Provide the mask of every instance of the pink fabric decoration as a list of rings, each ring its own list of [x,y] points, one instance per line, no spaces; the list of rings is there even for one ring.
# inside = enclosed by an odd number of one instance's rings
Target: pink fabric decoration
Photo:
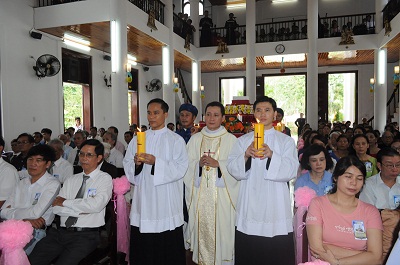
[[[299,265],[330,265],[330,263],[317,259],[311,262],[301,263],[297,264]]]
[[[297,189],[294,193],[295,199],[295,203],[296,207],[299,207],[304,206],[308,207],[311,201],[315,196],[316,198],[316,192],[312,189],[306,186],[305,186]]]
[[[300,149],[304,148],[304,141],[301,137],[298,141],[297,146],[298,150],[302,150]]]
[[[20,220],[15,220],[11,219],[0,223],[0,249],[2,250],[2,254],[0,260],[0,265],[30,265],[29,261],[23,249],[28,242],[33,238],[33,228],[31,224],[27,222]]]
[[[314,190],[306,186],[297,189],[294,193],[295,199],[295,203],[297,210],[294,216],[294,228],[296,248],[296,264],[301,263],[302,261],[302,254],[304,249],[307,248],[308,250],[308,260],[310,260],[311,255],[307,245],[303,247],[303,230],[305,229],[305,225],[304,218],[307,213],[308,207],[312,199],[317,196]],[[313,264],[315,263],[310,263]]]
[[[117,216],[117,251],[121,252],[126,254],[126,260],[129,265],[129,241],[130,237],[128,217],[128,212],[127,203],[125,199],[124,194],[130,190],[130,183],[125,175],[119,178],[113,179],[114,205],[114,210]]]

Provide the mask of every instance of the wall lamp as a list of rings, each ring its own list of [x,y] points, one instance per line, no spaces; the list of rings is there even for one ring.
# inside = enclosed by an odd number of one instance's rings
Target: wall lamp
[[[397,89],[399,85],[400,74],[399,73],[400,69],[399,69],[400,67],[399,66],[395,66],[394,68],[394,72],[393,83],[396,87]]]
[[[374,78],[370,78],[370,92],[372,93],[374,91],[375,79]]]

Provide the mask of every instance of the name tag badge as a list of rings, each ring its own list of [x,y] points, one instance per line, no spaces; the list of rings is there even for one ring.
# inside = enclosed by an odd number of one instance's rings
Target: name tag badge
[[[332,189],[332,186],[331,185],[327,185],[326,187],[325,185],[324,193],[325,195],[329,193]]]
[[[366,230],[364,224],[364,222],[359,220],[354,220],[352,221],[353,229],[356,241],[357,240],[367,240]]]
[[[88,197],[95,197],[97,190],[93,188],[89,188],[88,191]]]
[[[394,198],[394,202],[395,208],[398,208],[400,205],[400,195],[395,195],[393,196]]]
[[[34,198],[34,202],[33,200],[32,205],[36,205],[40,197],[41,193],[36,193]]]

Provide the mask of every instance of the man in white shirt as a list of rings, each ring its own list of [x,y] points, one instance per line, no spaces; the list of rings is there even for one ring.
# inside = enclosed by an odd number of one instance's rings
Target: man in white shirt
[[[77,166],[80,164],[79,157],[79,153],[81,145],[86,139],[86,135],[83,131],[79,131],[75,133],[74,138],[75,148],[71,150],[69,155],[68,158],[68,162],[70,162],[73,166]]]
[[[168,129],[164,123],[168,115],[168,105],[161,99],[156,98],[150,101],[147,106],[147,116],[151,129],[146,131],[145,153],[137,154],[137,137],[133,138],[128,147],[124,160],[124,167],[126,175],[131,183],[135,185],[135,190],[133,194],[130,218],[131,229],[130,264],[141,265],[185,265],[185,253],[183,235],[183,198],[183,178],[188,166],[188,160],[185,143],[182,137]]]
[[[4,203],[12,194],[16,186],[19,181],[19,176],[17,170],[10,164],[3,160],[3,159],[0,155],[0,209]],[[0,136],[0,154],[2,153],[4,149],[5,143],[4,139]]]
[[[120,141],[116,140],[115,147],[115,148],[123,154],[125,153],[125,147]],[[117,139],[118,139],[118,130],[115,126],[111,126],[106,130],[109,132],[115,134]]]
[[[396,150],[389,148],[384,148],[379,151],[377,155],[377,166],[381,172],[367,179],[359,198],[363,201],[371,204],[380,209],[387,209],[392,210],[398,208],[400,205],[400,179],[399,175],[400,171],[400,154]]]
[[[56,160],[48,170],[50,174],[59,180],[61,184],[63,184],[67,178],[71,177],[73,174],[73,166],[66,160],[62,157],[64,152],[63,148],[64,144],[61,140],[57,139],[53,139],[49,141],[48,145],[52,147],[55,151],[56,156]]]
[[[296,145],[292,138],[280,132],[274,130],[273,123],[277,116],[275,100],[266,96],[262,96],[256,100],[253,106],[254,116],[258,123],[264,124],[264,144],[258,150],[254,146],[254,133],[248,133],[239,138],[229,155],[227,168],[230,174],[240,182],[239,196],[237,204],[235,247],[235,265],[244,265],[279,264],[286,265],[295,264],[291,204],[288,182],[296,176],[298,165]]]
[[[6,219],[14,219],[28,221],[31,223],[34,229],[33,239],[26,245],[25,250],[28,255],[39,241],[46,236],[46,226],[50,226],[54,218],[51,205],[58,193],[60,188],[60,184],[58,180],[54,179],[47,171],[55,157],[54,150],[47,145],[38,145],[31,148],[27,153],[26,160],[28,176],[20,181],[18,183],[12,195],[4,204],[1,210],[1,218]]]
[[[103,159],[104,147],[98,140],[91,139],[82,143],[79,155],[80,161],[83,169],[82,173],[76,174],[66,180],[59,194],[53,203],[53,212],[60,216],[60,229],[51,228],[45,238],[36,247],[29,257],[29,259],[32,265],[45,265],[50,264],[52,260],[58,257],[56,264],[77,264],[95,249],[100,241],[99,228],[105,224],[105,208],[111,197],[112,193],[112,180],[109,174],[101,171],[98,166]]]
[[[123,160],[124,156],[120,151],[115,148],[115,145],[117,141],[117,135],[116,135],[108,131],[104,133],[103,138],[103,142],[110,144],[110,153],[106,161],[115,166],[118,168],[123,168]]]
[[[67,160],[68,160],[69,154],[73,149],[71,146],[67,145],[66,144],[68,140],[68,139],[67,135],[63,134],[59,134],[61,135],[58,135],[58,139],[62,141],[64,145],[63,146],[63,155],[62,157]]]

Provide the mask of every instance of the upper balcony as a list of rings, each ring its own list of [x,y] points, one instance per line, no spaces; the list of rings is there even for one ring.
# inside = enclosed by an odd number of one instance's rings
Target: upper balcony
[[[159,31],[149,34],[148,30],[143,30],[146,26],[148,12],[153,8],[157,22],[164,24],[165,18],[165,5],[158,0],[128,0],[127,5],[127,14],[131,14],[133,9],[137,10],[133,16],[129,15],[128,25],[133,25],[128,27],[128,53],[136,55],[140,63],[147,65],[161,65],[161,47],[168,42],[168,38],[157,38],[163,31],[163,37],[169,32],[167,27],[161,25]],[[256,39],[255,47],[257,59],[257,69],[276,67],[273,65],[266,66],[258,64],[262,60],[262,56],[266,54],[274,54],[275,42],[284,42],[287,48],[285,53],[308,52],[307,37],[307,16],[279,17],[266,19],[255,25]],[[323,53],[343,48],[337,46],[340,40],[341,30],[345,27],[351,28],[356,36],[361,36],[356,41],[355,49],[362,50],[369,50],[370,55],[367,61],[358,63],[373,63],[373,49],[379,48],[375,32],[380,33],[382,29],[375,29],[376,17],[374,13],[361,13],[352,15],[326,16],[320,18],[318,31],[319,39],[318,52]],[[107,15],[104,15],[91,23],[87,18],[72,22],[80,24],[67,27],[60,25],[69,25],[65,22],[61,23],[55,22],[54,28],[50,29],[43,27],[39,29],[57,36],[62,36],[61,31],[73,30],[78,28],[81,30],[73,33],[89,32],[92,34],[82,35],[93,39],[93,48],[109,53],[110,34],[109,23],[107,23]],[[197,59],[209,62],[218,61],[215,57],[216,47],[209,47],[196,52],[187,52],[180,43],[180,29],[174,29],[178,40],[174,42],[175,53],[177,52],[181,55],[176,54],[174,58],[187,56],[184,68],[190,69],[191,60],[188,56],[194,59],[193,54],[198,54]],[[241,24],[234,31],[234,42],[230,42],[230,54],[226,54],[224,58],[246,57],[246,48],[242,44],[246,44],[246,25]],[[220,19],[210,29],[211,42],[208,46],[216,46],[219,40],[227,40],[227,28],[217,26],[225,23]],[[396,0],[391,0],[383,11],[384,19],[392,19],[398,12],[399,7]],[[77,2],[77,0],[39,0],[39,7]],[[207,71],[243,70],[245,66],[239,68],[229,68],[220,63],[220,67],[211,68]],[[84,1],[88,5],[78,5],[87,7],[98,3],[103,2],[103,11],[107,12],[107,1]],[[175,22],[180,19],[174,14]],[[328,38],[340,37],[333,41]],[[89,28],[97,26],[97,31]],[[145,25],[141,28],[137,23]],[[202,66],[202,71],[208,68]],[[56,11],[63,12],[64,8]],[[304,67],[305,63],[297,66]],[[70,16],[63,16],[63,20]],[[67,8],[67,12],[73,10]],[[361,35],[366,35],[364,39]],[[200,29],[199,36],[202,33]]]

